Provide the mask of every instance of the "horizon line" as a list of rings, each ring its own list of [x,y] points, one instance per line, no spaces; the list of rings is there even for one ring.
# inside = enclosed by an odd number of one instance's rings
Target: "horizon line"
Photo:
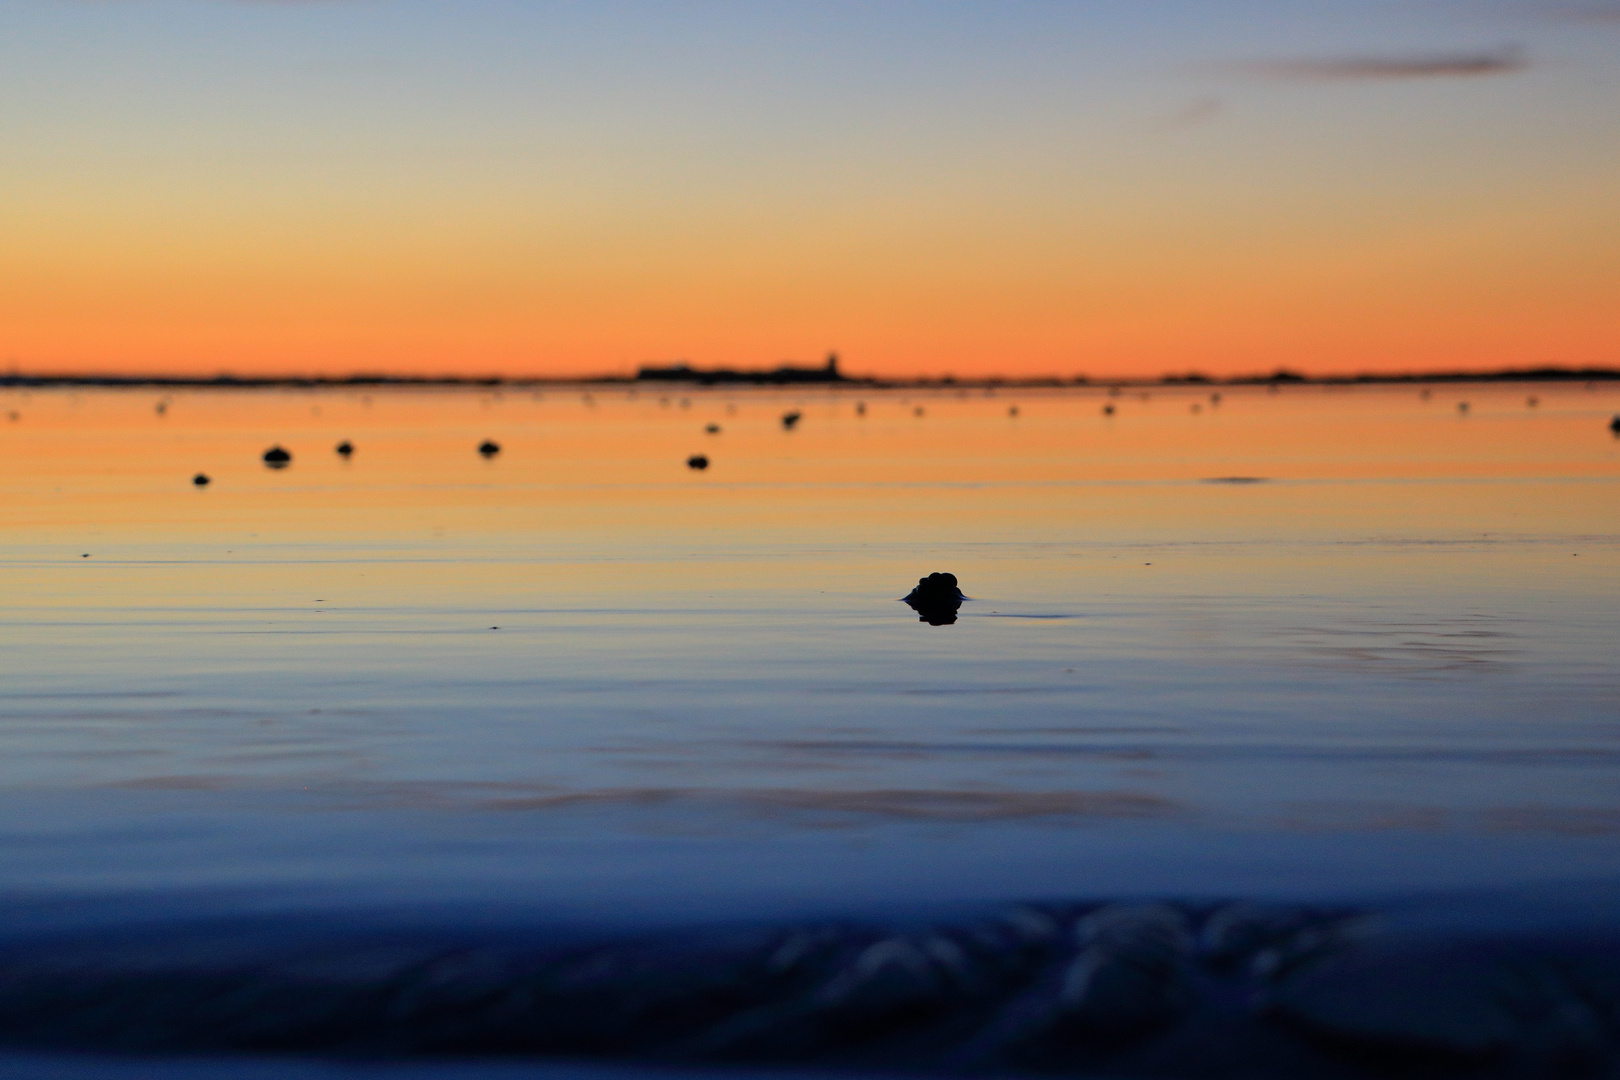
[[[1308,374],[1284,368],[1268,373],[1215,376],[1197,372],[1169,373],[1158,376],[1095,377],[1087,376],[920,376],[912,378],[850,375],[816,382],[780,378],[771,370],[737,372],[744,378],[725,381],[725,386],[891,388],[1038,388],[1162,386],[1327,385],[1430,382],[1573,381],[1620,380],[1620,367],[1544,365],[1493,369],[1448,369],[1421,371]],[[0,388],[32,388],[56,386],[214,388],[332,387],[413,386],[464,387],[615,385],[630,386],[681,383],[713,387],[702,369],[693,369],[691,379],[650,378],[620,374],[549,376],[387,374],[364,372],[341,375],[181,375],[48,372],[26,374],[14,369],[0,376]]]

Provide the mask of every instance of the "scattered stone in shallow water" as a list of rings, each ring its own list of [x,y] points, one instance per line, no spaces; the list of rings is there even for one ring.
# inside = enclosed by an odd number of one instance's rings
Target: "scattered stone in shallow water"
[[[913,410],[913,415],[919,419],[925,415],[925,410],[923,406],[916,406]]]
[[[864,401],[858,401],[855,406],[855,414],[859,417],[863,417],[866,415],[867,409],[866,405]]]
[[[937,572],[920,579],[917,586],[902,600],[918,613],[920,621],[927,622],[931,625],[947,625],[955,623],[961,603],[967,599],[959,589],[957,579],[953,574]]]
[[[1610,421],[1609,428],[1613,434],[1620,435],[1620,414],[1616,414]]]
[[[707,456],[702,454],[697,454],[690,456],[687,460],[687,465],[690,469],[699,471],[708,469],[709,464],[709,460]]]
[[[1203,964],[1217,973],[1242,972],[1261,982],[1273,981],[1346,946],[1360,927],[1356,917],[1340,913],[1239,902],[1220,907],[1206,918],[1197,938],[1197,951]]]
[[[1110,403],[1111,404],[1105,404],[1102,410],[1103,415],[1107,416],[1111,416],[1115,415],[1116,410],[1114,405]]]
[[[1019,406],[1015,405],[1011,405],[1008,409],[1008,413],[1009,417],[1015,418],[1019,416],[1020,412]]]
[[[1530,408],[1535,408],[1539,406],[1539,398],[1533,395],[1526,398],[1526,406]]]
[[[487,459],[492,458],[500,453],[501,449],[500,445],[492,440],[485,439],[477,448],[478,453]]]
[[[1192,1077],[1204,1080],[1370,1080],[1443,1076],[1458,1080],[1568,1080],[1620,1076],[1620,936],[1424,932],[1393,937],[1371,914],[1240,903],[1216,904],[1027,904],[942,923],[837,921],[685,927],[634,933],[449,928],[378,937],[334,921],[327,929],[267,925],[268,935],[199,924],[10,942],[0,983],[0,1043],[65,1050],[190,1054],[262,1052],[413,1058],[499,1056],[712,1067],[768,1065],[859,1074]],[[1276,977],[1255,975],[1254,957],[1311,938],[1339,943]]]
[[[346,459],[352,456],[354,452],[354,448],[352,444],[349,440],[344,440],[335,446],[335,452],[340,456]]]
[[[798,410],[786,412],[781,418],[781,423],[784,429],[789,430],[794,429],[802,417],[802,415]]]
[[[1113,905],[1087,915],[1076,924],[1075,935],[1081,950],[1064,971],[1058,996],[1057,1023],[1069,1034],[1084,1034],[1089,1041],[1132,1042],[1173,1021],[1190,1003],[1192,992],[1188,981],[1192,958],[1192,938],[1186,914],[1170,905]]]
[[[192,481],[195,486],[200,487],[204,487],[211,483],[211,478],[204,473],[199,472],[194,476]]]
[[[1620,1018],[1620,942],[1576,939],[1506,942],[1487,938],[1438,945],[1414,940],[1376,942],[1291,977],[1271,993],[1270,1015],[1317,1041],[1327,1052],[1381,1065],[1387,1070],[1449,1069],[1498,1076],[1549,1078],[1613,1076],[1620,1059],[1616,1051],[1616,1020]]]
[[[721,428],[719,424],[713,423],[708,423],[705,428],[705,432],[712,435],[721,433]]]
[[[1470,403],[1466,401],[1457,402],[1457,410],[1459,414],[1467,414],[1470,409]]]
[[[277,444],[263,453],[263,461],[266,466],[275,469],[287,468],[293,458],[290,452]]]

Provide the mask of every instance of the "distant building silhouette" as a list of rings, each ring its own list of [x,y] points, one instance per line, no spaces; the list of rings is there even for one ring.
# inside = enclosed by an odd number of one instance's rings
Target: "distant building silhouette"
[[[695,368],[684,362],[668,366],[645,365],[638,369],[637,379],[641,381],[694,382],[704,385],[728,383],[782,384],[850,382],[838,369],[837,353],[830,353],[823,367],[805,367],[786,364],[770,369]]]

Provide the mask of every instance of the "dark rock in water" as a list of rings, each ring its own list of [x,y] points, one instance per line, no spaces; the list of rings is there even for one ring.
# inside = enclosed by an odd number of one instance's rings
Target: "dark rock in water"
[[[292,459],[290,452],[278,445],[272,447],[263,454],[263,461],[268,467],[278,469],[287,467]]]
[[[485,439],[477,448],[479,454],[486,458],[492,458],[500,453],[501,449],[500,445],[492,440]]]
[[[916,406],[913,410],[913,416],[920,418],[925,415],[925,410],[923,406]]]
[[[205,474],[199,472],[193,478],[193,484],[198,487],[204,487],[211,483],[211,478]]]
[[[720,425],[713,423],[708,423],[705,428],[705,432],[708,434],[718,434],[722,431]]]
[[[1132,1042],[1173,1021],[1191,1002],[1192,939],[1187,915],[1170,905],[1113,906],[1094,912],[1078,922],[1074,931],[1081,951],[1064,968],[1056,1002],[1055,1023],[1064,1036],[1082,1035],[1092,1042]]]
[[[1019,406],[1013,405],[1008,407],[1008,413],[1009,417],[1015,418],[1019,416],[1020,412]]]
[[[795,410],[784,414],[781,419],[781,423],[784,429],[789,430],[793,430],[803,416],[799,411]]]
[[[1114,405],[1110,403],[1111,404],[1105,404],[1102,411],[1104,416],[1111,416],[1115,415],[1116,410]]]
[[[867,407],[864,401],[855,403],[855,414],[859,417],[864,417],[867,411]]]
[[[706,455],[697,454],[690,456],[687,460],[687,466],[691,469],[700,471],[708,468],[709,464],[709,460]]]
[[[1467,414],[1470,410],[1470,403],[1466,401],[1457,402],[1457,411],[1461,414]]]
[[[1609,426],[1611,432],[1617,435],[1620,435],[1620,415],[1616,415],[1612,419]]]
[[[336,454],[346,459],[352,456],[354,452],[354,447],[350,441],[344,440],[335,447]]]
[[[940,924],[834,922],[702,927],[627,935],[456,932],[379,935],[326,927],[174,927],[9,945],[0,990],[0,1044],[85,1052],[343,1054],[387,1058],[502,1056],[715,1066],[749,1064],[920,1074],[1239,1077],[1352,1076],[1325,1054],[1267,1069],[1262,1054],[1284,1038],[1245,1005],[1255,988],[1241,977],[1222,979],[1200,969],[1193,948],[1198,912],[1178,905],[1025,905]],[[1183,1020],[1199,1008],[1215,1013],[1202,1034]],[[1210,1060],[1215,1053],[1239,1059],[1226,1069]]]
[[[837,919],[625,930],[418,924],[385,932],[342,916],[110,927],[11,938],[0,975],[0,1045],[64,1051],[196,1055],[238,1053],[424,1060],[463,1057],[589,1060],[702,1069],[747,1066],[871,1075],[1102,1077],[1219,1080],[1419,1080],[1569,1080],[1620,1076],[1620,932],[1611,916],[1589,931],[1476,929],[1466,921],[1393,931],[1398,915],[1248,903],[1047,903],[965,912],[943,921]]]
[[[936,572],[920,579],[918,585],[902,600],[919,614],[919,620],[935,625],[948,625],[955,622],[961,603],[967,599],[959,589],[957,579],[953,574]]]
[[[1410,1075],[1433,1075],[1443,1069],[1470,1075],[1548,1078],[1615,1076],[1620,1060],[1620,942],[1554,937],[1538,940],[1374,941],[1288,978],[1270,994],[1270,1016],[1300,1031],[1331,1053]]]

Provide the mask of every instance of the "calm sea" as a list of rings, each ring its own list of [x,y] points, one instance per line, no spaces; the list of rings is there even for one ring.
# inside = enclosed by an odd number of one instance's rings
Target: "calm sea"
[[[7,940],[203,920],[343,918],[358,925],[667,927],[741,920],[925,917],[1005,902],[1157,898],[1359,905],[1404,898],[1620,884],[1620,442],[1608,429],[1620,386],[1550,385],[908,391],[584,387],[466,391],[0,391],[0,906]],[[954,572],[968,598],[953,625],[925,623],[898,598],[933,571]],[[286,469],[260,462],[272,444],[292,453]]]

